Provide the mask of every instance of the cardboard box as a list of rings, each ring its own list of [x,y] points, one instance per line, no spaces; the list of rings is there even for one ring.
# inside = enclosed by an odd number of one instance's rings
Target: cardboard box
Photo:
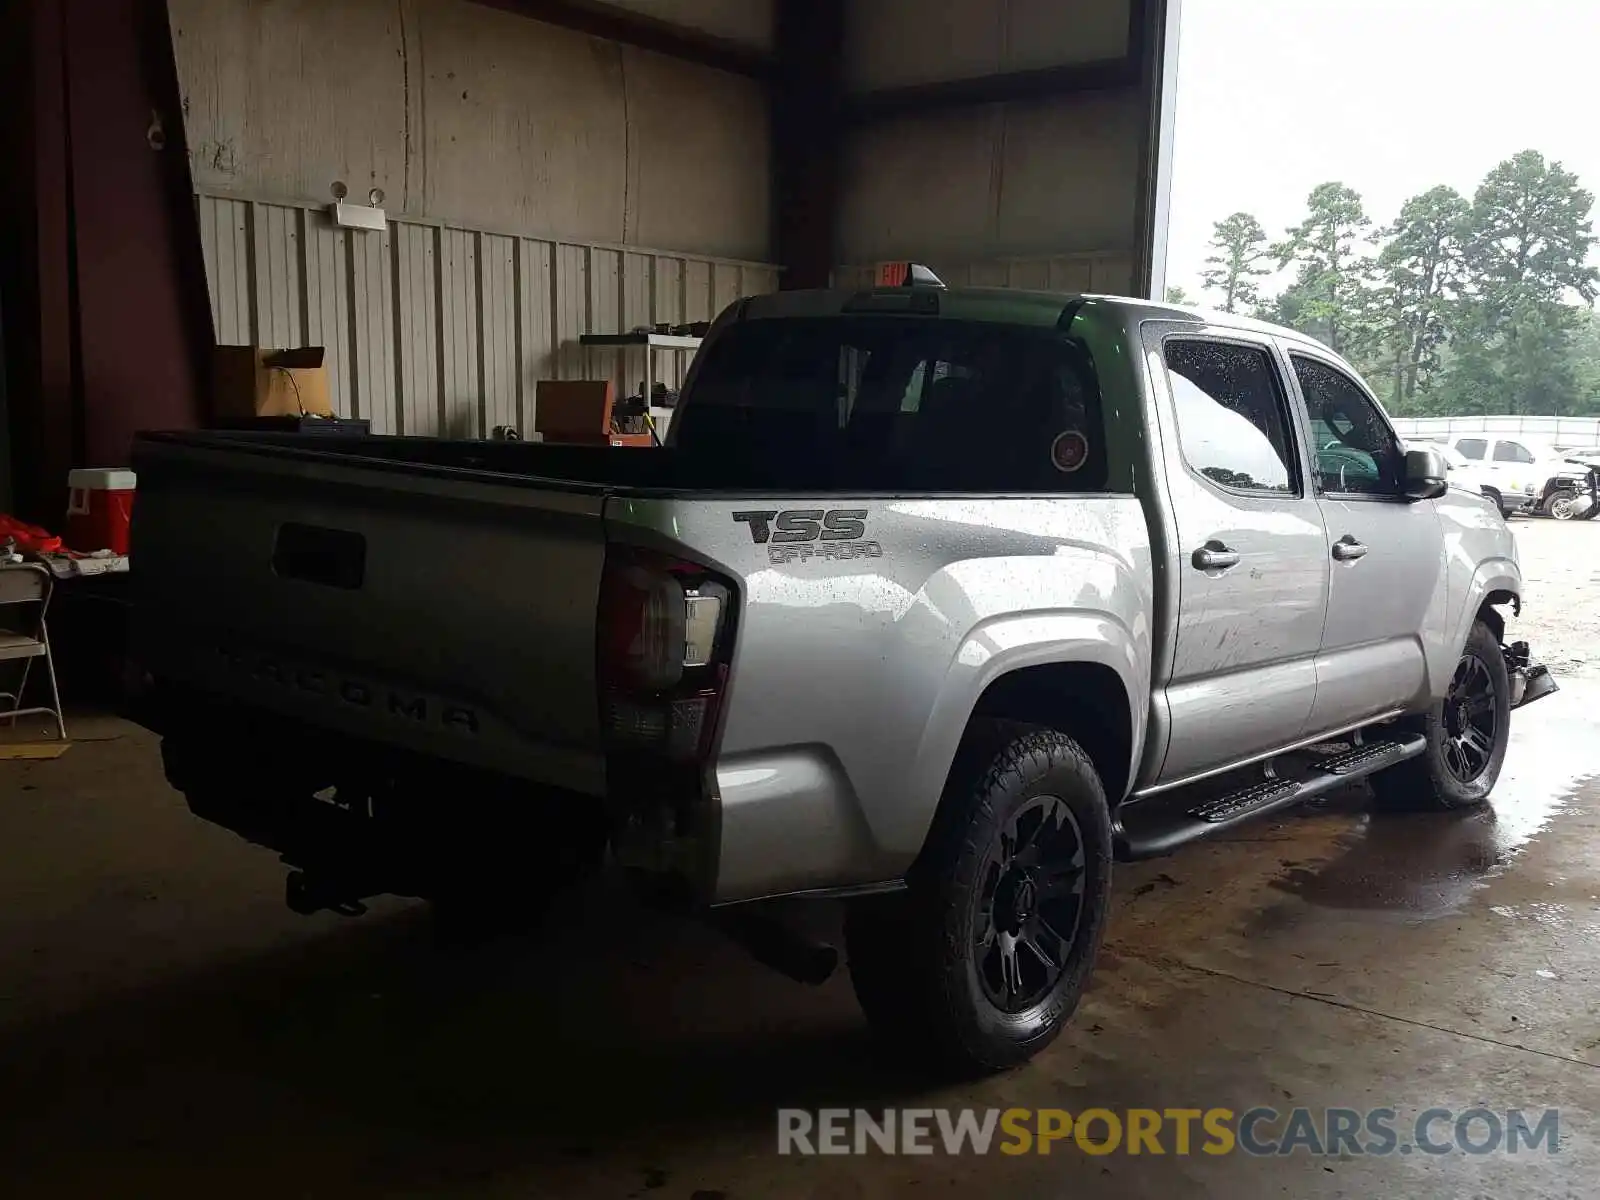
[[[211,415],[220,418],[303,415],[332,416],[331,393],[324,363],[325,348],[266,349],[250,346],[220,346],[215,347]]]
[[[610,431],[615,388],[611,381],[572,381],[538,380],[536,384],[535,429],[545,442],[606,444]]]

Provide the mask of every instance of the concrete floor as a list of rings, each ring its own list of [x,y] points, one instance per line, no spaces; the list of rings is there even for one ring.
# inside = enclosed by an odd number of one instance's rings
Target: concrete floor
[[[1370,814],[1362,792],[1118,874],[1115,918],[1091,993],[1061,1041],[1030,1067],[973,1087],[933,1089],[878,1065],[844,979],[810,991],[764,972],[708,932],[639,913],[605,887],[569,899],[540,936],[483,950],[441,953],[415,906],[389,902],[362,920],[289,915],[273,858],[193,819],[161,781],[153,740],[126,725],[82,725],[83,742],[55,763],[0,763],[0,1174],[10,1195],[762,1197],[1061,1196],[1600,1196],[1600,747],[1594,714],[1600,710],[1600,527],[1518,522],[1535,604],[1523,626],[1564,666],[1563,692],[1520,715],[1494,809],[1460,816]],[[776,1106],[1291,1107],[1561,1109],[1561,1154],[1371,1158],[1089,1157],[1065,1146],[1049,1157],[779,1158],[773,1150]]]

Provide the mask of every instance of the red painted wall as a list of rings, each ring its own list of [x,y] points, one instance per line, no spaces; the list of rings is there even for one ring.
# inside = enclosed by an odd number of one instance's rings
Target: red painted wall
[[[86,466],[125,466],[132,434],[140,429],[194,427],[200,419],[197,369],[212,339],[191,328],[193,281],[184,277],[199,241],[194,207],[185,187],[182,209],[174,211],[170,173],[175,161],[187,176],[181,116],[171,97],[161,96],[161,56],[172,57],[164,4],[147,0],[67,0],[66,57],[83,428],[82,455]],[[164,149],[153,149],[148,130],[158,118],[164,131]]]
[[[52,527],[62,520],[69,467],[125,465],[134,431],[197,425],[200,397],[213,338],[164,0],[6,0],[0,6],[11,41],[0,49],[15,100],[0,124],[0,177],[14,182],[0,208],[0,288],[4,288],[11,470],[17,512]],[[165,148],[153,150],[147,132],[156,113],[165,131]]]
[[[62,14],[46,0],[6,0],[0,19],[0,75],[13,83],[0,110],[0,303],[3,307],[10,461],[0,465],[8,473],[13,509],[33,520],[55,520],[58,492],[44,485],[44,479],[63,479],[75,455],[76,426],[71,319],[70,244],[67,214],[67,161]]]

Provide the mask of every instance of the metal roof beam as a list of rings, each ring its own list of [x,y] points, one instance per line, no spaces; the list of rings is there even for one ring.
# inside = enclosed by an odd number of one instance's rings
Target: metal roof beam
[[[532,19],[726,72],[763,80],[771,74],[773,57],[764,50],[593,0],[475,0],[475,2]]]

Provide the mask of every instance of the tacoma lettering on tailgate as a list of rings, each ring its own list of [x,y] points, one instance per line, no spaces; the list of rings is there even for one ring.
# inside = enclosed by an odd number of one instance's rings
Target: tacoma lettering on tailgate
[[[341,674],[257,653],[247,653],[221,645],[219,653],[230,672],[304,696],[324,698],[351,707],[381,714],[412,725],[433,724],[463,733],[476,734],[480,727],[474,709],[444,702],[422,694],[402,691]]]

